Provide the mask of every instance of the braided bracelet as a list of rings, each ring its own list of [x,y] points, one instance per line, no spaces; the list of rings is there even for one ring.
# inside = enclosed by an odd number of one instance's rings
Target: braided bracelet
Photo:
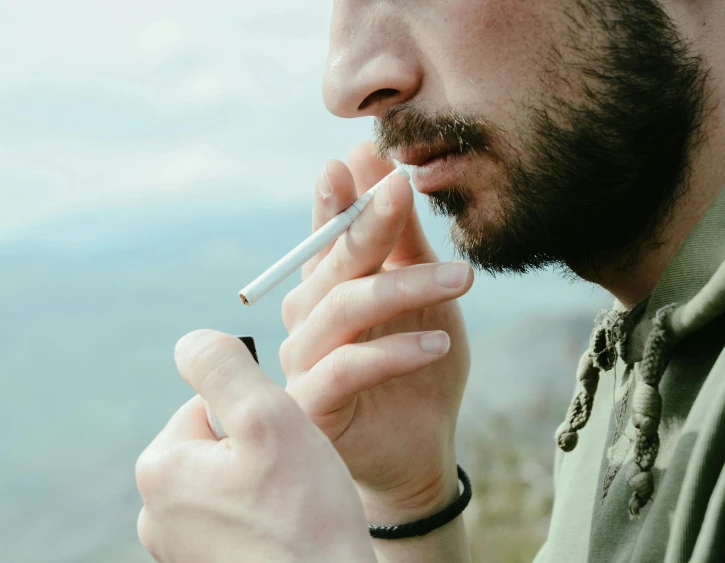
[[[369,525],[369,533],[373,538],[382,539],[402,539],[423,536],[438,528],[443,526],[458,517],[468,505],[472,497],[472,488],[470,478],[459,464],[457,468],[459,480],[463,483],[463,492],[453,503],[441,511],[431,516],[408,524],[387,526]]]

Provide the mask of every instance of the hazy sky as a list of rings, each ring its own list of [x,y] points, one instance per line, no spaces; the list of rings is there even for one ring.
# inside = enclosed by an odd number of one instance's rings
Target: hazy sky
[[[356,140],[369,137],[371,122],[342,120],[329,115],[321,102],[320,79],[325,60],[330,3],[322,1],[276,0],[268,3],[249,0],[129,0],[122,2],[91,0],[0,0],[0,231],[0,237],[43,220],[87,208],[183,198],[201,193],[214,200],[230,190],[260,200],[280,202],[309,202],[314,178],[327,157],[343,157]]]

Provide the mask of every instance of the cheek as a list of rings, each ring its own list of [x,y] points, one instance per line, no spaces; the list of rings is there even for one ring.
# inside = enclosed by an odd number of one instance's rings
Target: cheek
[[[480,113],[504,127],[507,119],[503,116],[520,102],[524,102],[541,78],[543,57],[552,49],[553,26],[551,10],[546,11],[555,0],[454,0],[440,3],[443,13],[435,19],[430,11],[425,18],[419,21],[420,27],[417,32],[430,71],[428,75],[437,91],[436,96],[444,98],[444,102],[456,107],[467,107]]]

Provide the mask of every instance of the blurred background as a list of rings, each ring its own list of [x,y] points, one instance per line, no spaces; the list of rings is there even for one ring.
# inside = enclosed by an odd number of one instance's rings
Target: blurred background
[[[135,526],[140,503],[132,476],[136,457],[190,392],[176,373],[171,352],[179,336],[202,326],[256,337],[262,365],[279,384],[283,379],[276,351],[286,335],[280,317],[280,300],[298,281],[292,279],[251,310],[240,305],[236,292],[308,233],[315,177],[328,158],[343,158],[355,142],[371,137],[372,122],[335,119],[323,107],[319,85],[326,54],[329,2],[226,0],[128,0],[122,3],[91,0],[0,0],[0,561],[18,563],[137,563],[150,561],[136,541]],[[462,300],[474,352],[472,373],[460,421],[459,455],[474,479],[476,500],[465,514],[476,562],[529,562],[545,536],[551,504],[552,437],[573,392],[575,363],[585,346],[596,310],[610,305],[608,296],[584,282],[572,283],[551,272],[520,278],[478,276],[471,292]],[[423,197],[416,198],[427,232],[443,259],[452,257],[445,221],[430,216]]]

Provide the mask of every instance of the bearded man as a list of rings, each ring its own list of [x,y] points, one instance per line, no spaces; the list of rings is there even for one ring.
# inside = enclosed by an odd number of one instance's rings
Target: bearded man
[[[160,561],[293,561],[464,562],[470,560],[461,516],[470,488],[463,468],[457,468],[454,444],[456,421],[469,367],[468,342],[456,299],[471,288],[474,268],[490,273],[522,273],[553,266],[606,288],[615,297],[615,306],[597,318],[590,347],[581,359],[573,403],[556,437],[555,500],[549,536],[536,562],[704,562],[725,560],[725,107],[725,1],[716,0],[335,0],[323,99],[331,112],[342,117],[376,117],[376,142],[357,146],[346,164],[331,160],[318,179],[312,225],[317,229],[392,170],[391,158],[410,167],[414,188],[427,195],[434,210],[451,218],[451,237],[463,261],[439,264],[420,227],[408,181],[394,175],[345,235],[304,266],[303,281],[283,302],[283,318],[290,335],[279,352],[288,382],[285,392],[270,383],[237,339],[207,331],[186,336],[176,349],[181,374],[217,409],[231,437],[218,443],[210,433],[200,397],[185,405],[138,462],[138,483],[147,504],[138,523],[142,541]],[[615,387],[613,372],[625,373]]]

